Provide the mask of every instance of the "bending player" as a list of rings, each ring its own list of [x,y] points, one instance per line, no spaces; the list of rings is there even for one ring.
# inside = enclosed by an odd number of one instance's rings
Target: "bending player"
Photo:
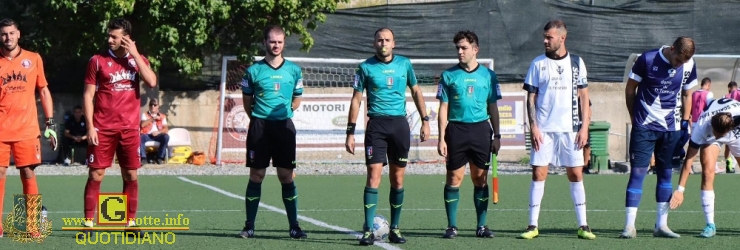
[[[263,42],[266,52],[264,59],[256,62],[246,70],[242,83],[242,88],[244,108],[250,119],[247,138],[247,161],[246,166],[250,168],[250,175],[246,190],[246,218],[245,225],[239,236],[243,238],[254,238],[254,224],[260,203],[262,184],[271,160],[275,168],[282,190],[282,197],[288,219],[290,237],[296,239],[307,238],[307,234],[301,229],[297,220],[298,204],[298,196],[294,180],[294,170],[296,166],[296,131],[292,118],[295,110],[299,107],[303,89],[302,72],[300,66],[284,58],[282,53],[285,45],[285,32],[281,26],[272,25],[265,28],[263,32]]]
[[[679,234],[675,233],[667,226],[669,206],[668,202],[672,191],[671,181],[674,156],[677,147],[684,147],[678,141],[688,133],[691,105],[691,88],[697,85],[696,67],[693,58],[695,50],[694,40],[687,37],[678,37],[671,46],[665,46],[642,53],[635,62],[629,75],[625,90],[626,104],[633,125],[629,150],[631,170],[626,190],[626,217],[624,231],[620,234],[620,238],[635,238],[637,234],[635,224],[638,208],[641,201],[643,184],[650,162],[651,154],[655,154],[656,165],[655,170],[657,176],[656,189],[657,214],[653,232],[653,237],[680,238]]]
[[[346,149],[350,154],[355,154],[355,140],[354,135],[357,118],[364,90],[367,90],[367,103],[369,120],[366,127],[364,143],[366,155],[367,179],[364,190],[364,203],[365,225],[364,232],[360,240],[360,245],[374,245],[373,223],[378,199],[378,189],[381,179],[383,167],[389,163],[390,190],[389,201],[391,208],[391,215],[389,241],[393,243],[405,243],[406,239],[402,237],[399,227],[404,195],[403,180],[410,147],[410,130],[407,118],[405,89],[409,87],[418,112],[422,118],[422,127],[420,133],[421,142],[426,141],[429,131],[429,118],[426,114],[426,108],[421,89],[417,84],[417,80],[409,58],[392,54],[395,44],[393,32],[388,28],[381,28],[375,32],[373,44],[376,54],[359,65],[353,86],[353,94],[348,119]]]
[[[486,224],[489,196],[489,188],[487,184],[488,171],[491,164],[491,153],[497,154],[500,147],[499,116],[497,101],[501,99],[499,83],[495,72],[485,67],[480,67],[477,61],[479,46],[477,35],[471,31],[461,31],[456,34],[453,40],[456,46],[459,59],[459,64],[448,69],[442,73],[438,89],[437,97],[440,101],[440,106],[438,120],[440,135],[438,146],[438,151],[440,155],[447,158],[447,176],[443,194],[448,221],[448,225],[443,238],[455,238],[457,234],[457,209],[459,201],[459,188],[465,173],[465,165],[470,164],[470,173],[474,186],[474,191],[473,195],[477,218],[476,236],[484,238],[495,237]]]
[[[706,221],[706,225],[703,231],[699,236],[706,238],[713,237],[716,233],[716,228],[714,220],[714,205],[715,195],[713,185],[715,173],[716,162],[723,144],[729,148],[733,155],[740,155],[740,122],[736,119],[740,118],[740,102],[727,98],[723,98],[712,102],[708,108],[701,114],[700,118],[696,124],[692,129],[691,137],[685,160],[678,184],[678,188],[673,194],[670,204],[671,209],[676,209],[682,204],[684,197],[685,186],[691,171],[692,166],[695,156],[700,153],[701,164],[702,168],[701,197]]]
[[[57,147],[57,140],[54,126],[53,113],[53,103],[44,72],[43,62],[39,54],[22,49],[18,44],[20,34],[17,23],[10,19],[2,19],[0,23],[0,34],[3,44],[0,50],[3,57],[0,61],[0,75],[9,77],[0,77],[0,200],[0,237],[3,237],[2,218],[3,202],[7,169],[10,165],[10,159],[11,151],[14,158],[16,167],[20,172],[23,194],[28,195],[39,194],[34,169],[41,164],[40,139],[36,100],[34,89],[38,90],[42,106],[46,119],[45,137],[51,139],[51,146],[54,151]],[[27,215],[30,217],[39,212],[29,205]],[[32,236],[37,236],[39,232],[31,232]],[[27,228],[31,229],[35,226],[29,224]]]
[[[142,81],[150,88],[155,88],[157,81],[156,76],[145,57],[139,53],[135,43],[131,38],[132,27],[129,21],[120,18],[109,21],[108,27],[108,50],[92,56],[88,63],[85,79],[84,100],[84,109],[88,127],[88,177],[84,192],[84,213],[86,220],[83,227],[92,227],[100,191],[100,186],[107,168],[111,167],[116,155],[120,166],[123,183],[123,193],[127,195],[127,227],[134,227],[138,204],[138,178],[137,171],[141,166],[140,155],[140,90]],[[90,237],[91,230],[85,230],[77,237]],[[129,229],[135,232],[135,227]]]

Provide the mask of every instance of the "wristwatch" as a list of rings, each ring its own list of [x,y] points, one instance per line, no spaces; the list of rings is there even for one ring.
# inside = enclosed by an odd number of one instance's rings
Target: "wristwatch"
[[[46,122],[46,126],[51,129],[54,130],[56,129],[55,125],[54,120],[53,118],[47,118]]]
[[[499,133],[498,135],[494,135],[494,139],[501,139],[501,135]]]
[[[428,116],[425,116],[421,119],[425,121],[430,121],[430,117],[427,115]]]

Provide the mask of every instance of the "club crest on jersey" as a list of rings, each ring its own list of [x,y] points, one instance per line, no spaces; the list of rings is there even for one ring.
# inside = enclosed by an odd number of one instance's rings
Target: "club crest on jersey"
[[[564,71],[564,70],[559,64],[557,70],[558,74],[562,74]]]
[[[675,76],[676,72],[676,69],[672,69],[674,68],[668,70],[669,77],[671,77],[671,78]]]
[[[111,67],[112,67],[112,62],[107,62],[108,66]]]
[[[393,81],[394,81],[392,76],[387,76],[386,79],[387,77],[387,82],[386,84],[388,89],[391,89],[393,86]]]
[[[130,59],[129,58],[128,63],[130,66],[135,68],[137,65],[134,59]]]
[[[21,66],[24,68],[28,68],[27,69],[31,67],[32,64],[30,60],[29,59],[25,59],[21,62]]]
[[[658,71],[659,67],[658,69],[658,66],[653,66],[652,70],[654,71]]]

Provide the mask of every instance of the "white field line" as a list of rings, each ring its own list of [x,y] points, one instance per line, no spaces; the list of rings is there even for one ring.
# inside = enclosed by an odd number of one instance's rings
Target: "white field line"
[[[357,238],[361,237],[361,234],[357,232],[350,229],[337,226],[331,225],[325,222],[304,216],[298,214],[298,219],[302,220],[315,225],[321,227],[327,228],[332,230],[349,234]],[[210,185],[191,180],[187,178],[183,177],[177,177],[181,180],[196,185],[204,187],[218,193],[222,194],[226,196],[244,201],[245,197],[226,191]],[[268,210],[286,215],[286,211],[260,202],[259,206]],[[391,245],[387,243],[378,242],[374,245],[384,249],[389,250],[402,250],[395,246]]]

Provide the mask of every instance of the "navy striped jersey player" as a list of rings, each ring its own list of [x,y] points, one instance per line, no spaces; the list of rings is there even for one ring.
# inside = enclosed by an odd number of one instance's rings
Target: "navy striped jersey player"
[[[668,46],[663,47],[643,53],[635,62],[628,77],[640,83],[636,95],[633,110],[634,121],[633,126],[642,127],[654,131],[680,131],[682,116],[681,91],[690,89],[697,85],[696,65],[693,58],[675,69],[660,51]]]

